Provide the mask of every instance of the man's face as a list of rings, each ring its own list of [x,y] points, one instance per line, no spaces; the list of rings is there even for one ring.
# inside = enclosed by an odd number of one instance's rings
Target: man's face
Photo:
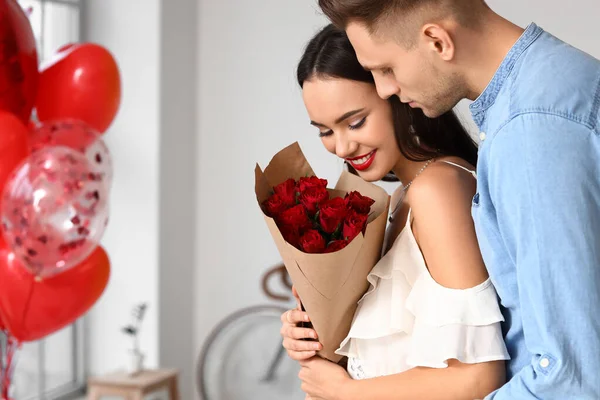
[[[358,59],[361,65],[372,72],[379,96],[385,99],[395,94],[403,102],[414,108],[421,108],[426,116],[437,117],[453,108],[462,99],[461,81],[456,75],[449,71],[449,67],[446,62],[441,61],[430,40],[422,40],[425,38],[417,37],[413,47],[407,48],[392,38],[382,37],[374,37],[363,23],[355,22],[350,22],[345,30],[357,54]]]

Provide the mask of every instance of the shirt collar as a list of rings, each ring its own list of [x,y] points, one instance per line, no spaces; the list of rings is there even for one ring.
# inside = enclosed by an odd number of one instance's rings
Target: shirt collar
[[[516,62],[523,52],[539,37],[544,30],[532,22],[526,29],[521,36],[509,51],[486,88],[481,94],[469,107],[472,115],[477,125],[481,127],[485,115],[484,113],[489,107],[493,105],[499,92],[507,78],[510,74]]]

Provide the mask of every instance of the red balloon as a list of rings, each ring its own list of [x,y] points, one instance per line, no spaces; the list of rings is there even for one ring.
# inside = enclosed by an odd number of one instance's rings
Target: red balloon
[[[46,279],[40,280],[21,266],[3,240],[0,244],[0,315],[7,332],[20,342],[25,342],[38,340],[55,332],[72,323],[90,309],[97,301],[104,291],[108,283],[110,274],[110,262],[108,256],[102,247],[98,246],[94,252],[78,266],[58,275]]]
[[[38,124],[37,122],[33,120],[29,120],[28,124],[27,125],[27,129],[31,131],[37,128]]]
[[[40,121],[45,121],[63,119],[75,119],[83,121],[99,132],[104,133],[114,119],[120,106],[121,96],[121,84],[118,66],[110,52],[100,45],[89,43],[63,46],[50,63],[41,68],[39,88],[36,104],[37,115]]]
[[[0,191],[4,188],[6,180],[14,170],[29,154],[29,148],[28,139],[29,133],[27,129],[19,119],[14,115],[4,111],[0,111]]]
[[[28,122],[34,105],[38,88],[38,59],[35,38],[28,17],[18,3],[14,0],[0,0],[0,110],[6,110],[18,116],[24,124]]]

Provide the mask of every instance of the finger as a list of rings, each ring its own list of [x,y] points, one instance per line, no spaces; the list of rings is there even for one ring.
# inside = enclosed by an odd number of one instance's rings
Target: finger
[[[305,382],[303,381],[301,384],[301,390],[307,394],[311,392],[311,386]]]
[[[300,362],[299,363],[302,368],[301,369],[300,373],[304,373],[302,372],[309,369],[310,359],[310,358],[307,359],[305,359]]]
[[[282,337],[287,338],[298,340],[307,339],[317,339],[317,333],[313,329],[307,328],[303,328],[295,327],[295,325],[284,325],[281,330]]]
[[[285,312],[281,315],[281,320],[284,324],[293,325],[297,325],[298,323],[306,321],[309,318],[307,313],[296,309],[292,309]]]
[[[284,324],[292,325],[296,325],[302,322],[309,322],[310,318],[306,312],[294,309],[295,310],[290,310],[283,314],[282,313],[281,319]]]
[[[308,352],[319,351],[322,349],[322,345],[318,342],[312,341],[296,340],[288,337],[284,337],[283,342],[283,347],[288,350],[295,351]]]
[[[303,352],[299,352],[288,350],[287,353],[289,357],[293,360],[300,362],[311,358],[315,356],[317,352],[313,351]]]
[[[290,325],[284,324],[280,330],[280,334],[283,339],[303,341],[306,342],[317,342],[317,336],[316,331],[309,328],[299,328],[294,325]]]
[[[298,378],[303,382],[306,380],[308,373],[307,369],[304,367],[302,367],[298,372]],[[300,364],[302,364],[301,362]]]

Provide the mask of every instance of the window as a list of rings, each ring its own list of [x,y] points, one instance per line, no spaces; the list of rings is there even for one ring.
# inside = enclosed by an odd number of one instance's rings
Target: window
[[[80,16],[81,0],[18,0],[22,7],[30,13],[30,19],[33,30],[38,46],[38,55],[41,61],[47,60],[58,48],[65,44],[72,42],[79,41],[80,37]]]
[[[13,377],[12,397],[21,400],[52,400],[70,397],[77,393],[82,393],[85,386],[85,359],[83,322],[78,322],[38,342],[24,344],[16,357],[16,367]],[[60,46],[80,40],[81,0],[17,0],[30,15],[30,20],[37,43],[40,62],[45,62]],[[5,346],[5,339],[2,335],[2,346]]]

